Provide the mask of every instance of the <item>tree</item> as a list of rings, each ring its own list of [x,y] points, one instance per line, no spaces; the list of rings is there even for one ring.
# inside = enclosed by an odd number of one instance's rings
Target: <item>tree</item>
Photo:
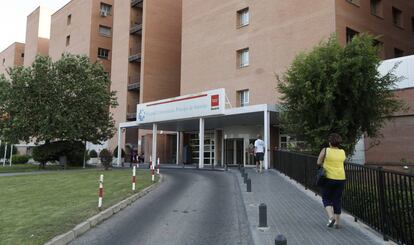
[[[6,86],[3,78],[0,86],[5,86],[8,92],[0,93],[0,103],[1,115],[8,115],[2,117],[0,121],[0,134],[9,142],[23,141],[28,142],[32,141],[49,143],[53,141],[67,141],[72,142],[76,141],[98,143],[106,140],[114,135],[114,121],[108,108],[117,106],[115,92],[109,91],[110,81],[102,65],[98,63],[91,63],[88,57],[84,56],[64,54],[60,60],[54,62],[48,57],[38,56],[31,67],[18,67],[10,69],[10,85]]]
[[[375,39],[367,34],[361,34],[353,39],[347,46],[341,47],[334,35],[327,41],[322,43],[306,54],[302,53],[297,56],[279,83],[278,89],[282,95],[281,112],[282,127],[289,133],[294,134],[306,141],[315,154],[326,145],[328,135],[333,132],[339,133],[343,139],[343,147],[348,153],[352,153],[355,145],[363,133],[369,137],[376,138],[380,137],[380,130],[387,118],[404,107],[402,102],[397,99],[392,91],[399,79],[393,73],[395,67],[383,76],[377,71],[380,64],[379,52],[380,47],[375,45]]]

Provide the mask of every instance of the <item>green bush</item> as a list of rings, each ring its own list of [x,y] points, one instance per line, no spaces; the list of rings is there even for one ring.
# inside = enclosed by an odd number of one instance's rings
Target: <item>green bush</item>
[[[12,158],[12,163],[15,164],[25,164],[29,161],[29,157],[25,155],[13,155]]]
[[[106,171],[112,163],[112,158],[113,160],[112,154],[107,149],[103,149],[100,153],[99,156],[101,161],[105,168]]]
[[[0,158],[4,158],[5,145],[3,141],[0,147]],[[10,156],[10,144],[8,144],[7,147],[6,158],[9,158]],[[13,144],[13,149],[12,151],[13,155],[17,153],[17,149]]]
[[[98,156],[97,152],[95,150],[91,150],[89,153],[90,158],[97,158]]]
[[[38,146],[33,149],[33,156],[34,160],[39,162],[43,165],[49,161],[58,161],[60,156],[67,156],[67,164],[71,166],[82,166],[83,162],[83,156],[85,149],[85,145],[81,142],[59,141],[56,142],[48,143]]]
[[[113,155],[116,159],[118,156],[118,148],[117,146],[113,152]],[[124,149],[121,149],[121,157],[124,158],[125,158],[125,153]]]

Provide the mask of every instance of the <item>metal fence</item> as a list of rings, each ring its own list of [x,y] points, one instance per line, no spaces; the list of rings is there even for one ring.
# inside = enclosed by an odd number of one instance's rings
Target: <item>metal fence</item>
[[[385,240],[390,239],[400,244],[414,245],[414,175],[412,175],[385,170],[380,167],[372,167],[349,163],[345,163],[345,168],[347,179],[342,201],[343,209],[355,217],[355,221],[359,219],[374,229],[383,234]],[[295,180],[299,183],[317,193],[319,193],[319,188],[315,183],[315,178],[317,170],[317,157],[308,155],[283,151],[275,151],[274,164],[275,169]]]

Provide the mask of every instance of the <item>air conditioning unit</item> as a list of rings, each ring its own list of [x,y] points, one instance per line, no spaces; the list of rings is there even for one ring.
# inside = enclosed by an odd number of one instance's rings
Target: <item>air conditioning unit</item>
[[[103,18],[104,17],[108,16],[108,12],[104,10],[100,10],[100,14]]]

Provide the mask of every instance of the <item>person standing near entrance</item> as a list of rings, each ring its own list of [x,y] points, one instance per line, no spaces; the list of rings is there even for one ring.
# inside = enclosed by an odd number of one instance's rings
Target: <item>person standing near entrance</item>
[[[262,139],[261,135],[257,135],[257,139],[254,143],[254,149],[256,164],[256,171],[261,173],[262,171],[263,162],[264,158],[265,150],[265,143]]]
[[[323,204],[328,215],[328,221],[327,226],[332,227],[339,228],[339,223],[341,211],[341,201],[346,179],[345,175],[344,164],[346,157],[345,151],[339,148],[342,141],[341,136],[335,133],[330,134],[328,139],[329,147],[322,149],[319,155],[318,159],[317,164],[323,167],[325,171],[325,175],[326,179],[321,189],[322,198]]]

